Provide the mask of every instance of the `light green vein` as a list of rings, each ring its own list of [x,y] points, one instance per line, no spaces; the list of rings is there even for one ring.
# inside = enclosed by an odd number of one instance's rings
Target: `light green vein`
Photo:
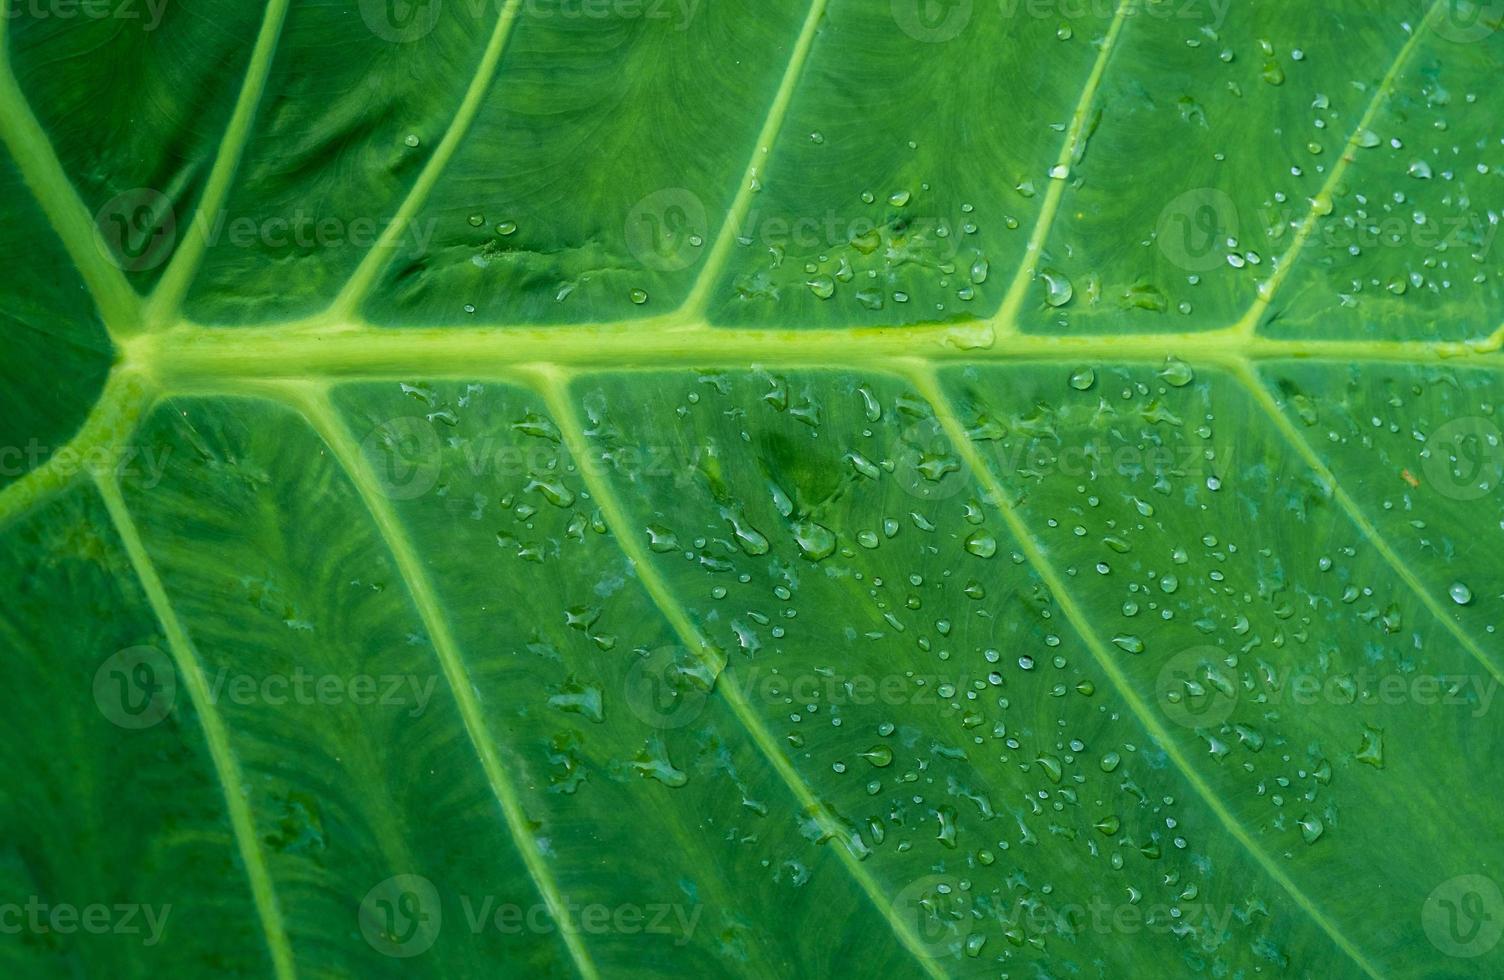
[[[1129,12],[1137,0],[1120,0],[1104,41],[1077,104],[1056,164],[1049,178],[1049,186],[1019,267],[996,316],[999,333],[1017,332],[1017,317],[1034,279],[1038,260],[1052,227],[1068,183],[1070,168],[1077,156],[1102,79]]]
[[[599,975],[576,929],[561,927],[570,921],[562,894],[538,846],[517,793],[503,765],[470,676],[426,568],[345,423],[338,416],[325,393],[300,389],[291,393],[294,403],[328,446],[355,487],[395,561],[436,652],[469,737],[528,872],[559,928],[564,942],[583,980],[599,980]]]
[[[1341,485],[1333,472],[1322,461],[1309,442],[1280,407],[1267,385],[1251,366],[1233,366],[1233,374],[1249,392],[1292,447],[1330,490],[1339,507],[1362,532],[1368,544],[1375,548],[1393,570],[1429,611],[1497,681],[1504,683],[1504,672],[1445,607],[1432,590],[1425,587]]]
[[[81,474],[100,468],[100,452],[105,470],[111,468],[135,429],[137,422],[153,396],[149,383],[136,372],[118,370],[111,374],[99,398],[80,429],[66,445],[52,454],[48,459],[0,491],[0,529],[71,486]]]
[[[594,457],[582,423],[571,398],[567,376],[556,371],[539,370],[537,386],[588,491],[601,512],[616,541],[633,566],[644,589],[687,648],[717,676],[724,666],[724,657],[696,628],[643,545],[644,534],[635,531],[626,509],[605,476],[586,462]],[[904,918],[895,915],[886,895],[859,859],[845,843],[850,831],[836,823],[785,755],[741,690],[734,684],[721,684],[715,689],[771,766],[797,799],[806,814],[819,824],[823,833],[838,843],[834,850],[857,884],[889,923],[900,941],[929,976],[941,980],[947,977],[926,951]]]
[[[909,372],[908,378],[931,405],[939,423],[973,474],[983,485],[1025,555],[1128,708],[1227,831],[1244,848],[1265,873],[1287,893],[1295,904],[1365,973],[1376,980],[1381,977],[1376,968],[1255,841],[1180,750],[1176,742],[1143,701],[1093,628],[1092,619],[1077,603],[1068,586],[1014,506],[1010,494],[973,445],[930,366],[919,366]]]
[[[426,202],[440,176],[459,147],[481,109],[487,93],[497,74],[508,40],[523,6],[522,0],[508,0],[498,15],[498,19],[473,77],[449,126],[395,215],[330,306],[331,314],[349,318],[353,315],[379,276],[389,264],[413,220]]]
[[[148,323],[155,325],[171,322],[180,306],[206,251],[211,231],[227,198],[251,131],[276,51],[290,0],[269,0],[233,112],[207,179],[194,219],[148,302]]]
[[[761,180],[763,166],[776,141],[814,42],[815,36],[827,5],[827,0],[812,0],[806,19],[757,140],[725,222],[719,232],[706,261],[681,309],[693,319],[702,313],[725,265]]]
[[[1274,298],[1322,217],[1330,213],[1333,207],[1332,197],[1362,148],[1361,143],[1378,113],[1386,103],[1403,71],[1434,18],[1449,4],[1452,0],[1436,0],[1398,53],[1377,88],[1364,113],[1348,139],[1340,158],[1332,167],[1322,187],[1311,200],[1311,205],[1295,234],[1290,247],[1274,264],[1274,270],[1269,279],[1260,284],[1257,297],[1236,328],[1240,333],[1251,334],[1256,331]]]
[[[222,719],[213,700],[187,632],[172,607],[164,587],[124,501],[113,472],[96,473],[97,486],[140,583],[165,634],[178,672],[183,680],[203,730],[215,770],[223,790],[235,839],[247,875],[277,979],[294,980],[297,974],[281,911],[244,787],[245,782]]]
[[[141,325],[141,301],[96,234],[94,219],[66,174],[56,152],[26,100],[12,71],[8,50],[0,46],[0,139],[8,148],[22,176],[81,275],[97,307],[108,335],[117,340],[135,333]],[[0,26],[7,25],[14,14],[9,0],[0,1]]]

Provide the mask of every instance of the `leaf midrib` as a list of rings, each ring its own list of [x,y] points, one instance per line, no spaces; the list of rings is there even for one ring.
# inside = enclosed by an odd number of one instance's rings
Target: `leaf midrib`
[[[678,363],[747,362],[750,347],[757,350],[751,361],[849,367],[853,361],[907,376],[928,391],[933,407],[961,453],[976,454],[933,377],[933,362],[971,360],[1155,359],[1173,353],[1235,368],[1241,379],[1256,378],[1255,361],[1288,358],[1421,362],[1461,358],[1493,367],[1501,361],[1481,356],[1498,351],[1504,338],[1504,325],[1480,342],[1348,341],[1275,340],[1258,336],[1257,327],[1305,241],[1299,233],[1246,314],[1232,326],[1202,333],[1119,335],[1112,337],[1053,338],[1019,332],[1016,315],[1033,280],[1032,261],[1047,239],[1064,181],[1054,180],[1039,219],[1031,236],[1031,251],[1025,256],[997,318],[959,326],[830,331],[726,330],[695,323],[665,338],[607,331],[623,325],[589,325],[538,331],[473,328],[443,331],[443,340],[426,331],[396,331],[360,326],[316,324],[312,330],[284,327],[220,330],[173,326],[165,316],[154,324],[175,342],[145,344],[126,341],[142,318],[142,304],[119,273],[83,247],[93,241],[83,206],[15,83],[6,60],[0,82],[0,109],[11,123],[0,131],[98,303],[111,337],[121,344],[124,357],[80,437],[99,438],[95,418],[135,415],[113,401],[118,392],[151,384],[158,400],[182,385],[184,390],[214,390],[214,380],[231,389],[236,381],[271,376],[339,378],[424,373],[418,342],[436,342],[429,357],[447,357],[454,371],[477,377],[476,368],[510,378],[527,365],[563,365],[576,369],[630,366],[661,367]],[[403,212],[417,212],[467,129],[498,66],[518,3],[513,0],[499,14],[497,27],[446,136],[402,206]],[[284,0],[270,0],[266,21],[221,152],[211,168],[211,187],[226,193],[275,47]],[[769,155],[827,0],[814,0],[745,174],[748,180],[756,174],[759,157]],[[1377,977],[1371,965],[1234,824],[1228,826],[1263,868],[1361,968]],[[1060,157],[1067,160],[1094,98],[1126,13],[1138,0],[1122,0],[1079,102]],[[45,466],[0,494],[0,525],[64,482]],[[1021,519],[1005,508],[1016,536],[1073,621],[1081,618],[1073,600]],[[1446,0],[1435,0],[1421,25],[1402,48],[1348,142],[1348,148],[1384,102],[1425,27]],[[375,255],[370,255],[332,308],[348,320],[355,304],[381,270]],[[687,321],[703,314],[704,296],[725,258],[703,268],[684,306],[666,321]],[[481,362],[460,359],[468,345],[489,340],[508,340],[508,354]],[[1304,233],[1314,226],[1320,201],[1335,188],[1350,161],[1345,153],[1299,228]],[[688,643],[687,622],[670,592],[653,598]],[[555,418],[568,439],[584,449],[585,433],[569,412]],[[1154,724],[1110,666],[1104,664],[1130,706],[1154,735]],[[1341,504],[1373,540],[1383,541],[1344,493]],[[196,259],[192,256],[182,264],[190,271],[167,278],[175,285],[169,296],[186,291]],[[380,532],[395,555],[402,542],[395,528],[384,526],[367,500]],[[650,570],[650,556],[635,556],[619,525],[612,528],[633,563]],[[1261,386],[1260,405],[1275,416],[1284,437],[1292,438],[1292,429],[1279,425],[1278,406]],[[111,512],[125,535],[130,520],[116,490]],[[543,386],[554,409],[568,408],[557,381]],[[1218,817],[1228,824],[1226,810],[1209,790],[1202,794]],[[864,870],[856,867],[857,879],[880,908],[884,897],[867,887]],[[1199,792],[1204,784],[1161,739]],[[545,343],[553,356],[530,360],[526,355],[530,342],[542,355]],[[1085,631],[1083,637],[1100,661],[1099,641]],[[1381,553],[1399,571],[1396,554],[1385,544]],[[276,940],[268,925],[269,943],[282,974]],[[408,579],[409,589],[421,607],[423,590]],[[593,970],[576,953],[576,964],[588,978]],[[1427,599],[1412,576],[1401,575],[1406,584]],[[145,586],[155,573],[137,563]],[[746,185],[739,192],[733,209],[752,193]],[[596,493],[608,505],[612,499],[609,486]],[[987,469],[973,467],[985,481],[996,481]],[[1460,627],[1443,615],[1442,619],[1461,639]],[[932,345],[925,356],[916,356],[916,346]],[[423,618],[438,615],[436,600]],[[860,342],[863,356],[853,359],[851,353]],[[1291,442],[1300,451],[1301,437],[1295,431]],[[1309,461],[1315,455],[1307,444],[1302,454]],[[575,359],[560,358],[561,351],[574,351]],[[100,484],[108,504],[110,483]],[[139,392],[129,404],[140,411]],[[734,223],[728,219],[717,245]],[[935,974],[935,967],[921,956],[920,961]],[[111,440],[116,448],[130,434]],[[625,515],[616,507],[616,526]],[[1330,476],[1317,459],[1318,473]],[[253,873],[253,891],[262,897]],[[895,924],[900,939],[913,948]],[[586,357],[586,345],[598,352]]]

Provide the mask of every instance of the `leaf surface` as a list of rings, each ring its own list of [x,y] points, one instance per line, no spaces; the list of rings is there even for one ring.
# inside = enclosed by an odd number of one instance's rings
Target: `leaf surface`
[[[0,862],[0,957],[14,976],[736,975],[1085,976],[1490,977],[1504,969],[1497,779],[1501,496],[1501,267],[1493,247],[1504,199],[1499,3],[1039,2],[391,0],[64,5],[7,0],[0,90],[4,360],[0,393],[0,628],[14,668]]]

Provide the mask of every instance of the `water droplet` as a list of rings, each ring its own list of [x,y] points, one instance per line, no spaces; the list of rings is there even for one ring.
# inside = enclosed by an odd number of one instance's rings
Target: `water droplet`
[[[514,234],[517,230],[517,224],[513,221],[507,220],[498,223],[495,227],[495,231],[499,236],[506,237]]]
[[[832,554],[836,546],[835,536],[829,529],[815,522],[806,520],[798,522],[793,528],[796,541],[805,557],[813,561],[820,561]]]
[[[1139,637],[1129,634],[1120,634],[1113,637],[1112,642],[1120,648],[1129,653],[1134,654],[1138,654],[1143,652],[1145,648],[1145,644]]]
[[[815,296],[823,300],[831,298],[835,291],[835,283],[829,276],[818,276],[809,280],[807,284]]]
[[[1377,769],[1384,769],[1384,755],[1383,734],[1382,730],[1369,726],[1363,732],[1361,745],[1355,757],[1357,761],[1371,766]]]
[[[1083,391],[1089,390],[1095,384],[1096,378],[1094,369],[1090,367],[1083,367],[1073,372],[1070,376],[1069,381],[1070,387],[1076,390]]]
[[[649,524],[646,529],[650,539],[650,548],[654,551],[660,553],[667,553],[678,549],[679,545],[676,535],[669,529],[658,524]]]
[[[1183,387],[1191,382],[1194,378],[1194,373],[1191,367],[1183,361],[1172,356],[1167,359],[1164,366],[1158,373],[1160,377],[1173,387]]]
[[[1046,284],[1046,301],[1049,306],[1058,308],[1067,304],[1073,298],[1074,288],[1069,278],[1059,271],[1052,269],[1044,269],[1040,274]]]
[[[1458,605],[1466,605],[1470,604],[1473,598],[1473,594],[1468,586],[1461,582],[1454,582],[1450,586],[1448,591],[1452,601]]]
[[[997,550],[997,541],[989,532],[979,529],[971,534],[965,541],[964,546],[967,551],[973,555],[983,558],[990,558],[994,556]]]
[[[644,305],[648,300],[648,293],[644,290],[640,288],[635,288],[630,291],[629,296],[631,302],[637,305]]]

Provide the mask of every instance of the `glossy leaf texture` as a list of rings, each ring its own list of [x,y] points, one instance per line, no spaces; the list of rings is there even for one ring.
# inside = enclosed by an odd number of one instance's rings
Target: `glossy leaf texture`
[[[0,114],[0,308],[8,351],[0,366],[0,630],[11,671],[0,796],[0,956],[10,977],[363,976],[1493,977],[1504,973],[1504,793],[1493,766],[1501,719],[1504,269],[1496,242],[1504,200],[1504,5],[1494,0],[760,0],[4,0]]]

